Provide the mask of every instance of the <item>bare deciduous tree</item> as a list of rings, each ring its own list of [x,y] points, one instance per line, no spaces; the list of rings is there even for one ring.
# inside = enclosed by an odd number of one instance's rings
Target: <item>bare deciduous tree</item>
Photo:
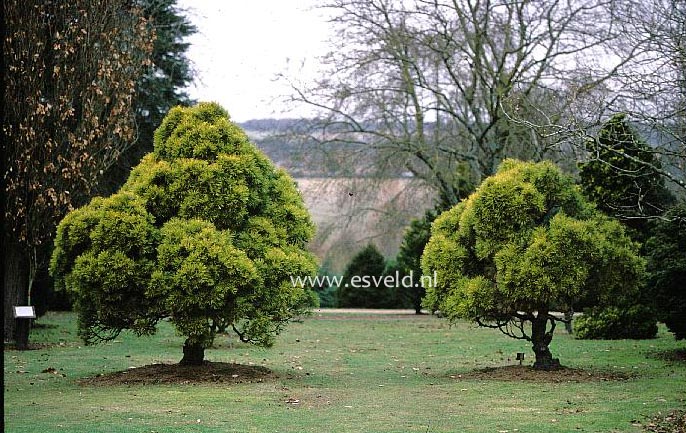
[[[617,104],[619,109],[628,112],[642,127],[643,132],[653,143],[654,151],[659,154],[663,165],[662,174],[682,189],[686,187],[686,3],[680,0],[657,0],[649,2],[638,2],[630,9],[624,11],[620,19],[626,23],[626,36],[630,43],[641,42],[644,47],[640,56],[636,57],[626,72],[618,76]]]
[[[316,86],[306,89],[294,86],[294,100],[321,108],[322,117],[318,118],[316,140],[332,149],[343,143],[359,156],[364,155],[378,173],[392,173],[399,166],[424,181],[450,203],[456,203],[463,196],[458,179],[467,177],[476,182],[493,173],[502,159],[511,156],[535,160],[555,158],[566,151],[571,135],[560,133],[578,125],[599,121],[609,102],[595,103],[599,93],[615,75],[640,53],[642,40],[629,44],[624,36],[625,29],[617,23],[618,10],[625,6],[618,1],[538,0],[521,1],[437,0],[394,1],[390,0],[335,0],[328,5],[338,30],[337,47],[325,59],[328,69]],[[592,104],[595,110],[578,110]]]

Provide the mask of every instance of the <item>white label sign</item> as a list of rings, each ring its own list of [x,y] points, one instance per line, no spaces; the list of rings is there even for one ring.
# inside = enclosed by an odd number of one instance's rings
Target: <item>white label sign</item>
[[[36,316],[34,306],[15,306],[14,309],[14,317],[17,318],[36,318]]]

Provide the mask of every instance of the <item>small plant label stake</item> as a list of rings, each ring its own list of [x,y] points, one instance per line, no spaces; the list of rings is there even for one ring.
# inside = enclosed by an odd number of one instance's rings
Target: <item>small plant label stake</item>
[[[14,306],[14,317],[17,323],[16,349],[20,350],[24,350],[28,349],[28,337],[31,320],[36,318],[34,306]]]

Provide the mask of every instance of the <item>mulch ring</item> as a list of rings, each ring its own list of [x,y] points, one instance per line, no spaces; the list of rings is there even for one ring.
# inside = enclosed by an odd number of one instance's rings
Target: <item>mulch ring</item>
[[[475,370],[467,373],[450,375],[452,379],[479,380],[512,381],[529,381],[554,383],[620,381],[632,379],[636,375],[628,373],[590,370],[585,370],[572,368],[562,367],[556,370],[549,371],[543,370],[537,370],[532,367],[515,365]]]
[[[167,384],[236,383],[248,383],[263,382],[277,377],[267,368],[262,366],[246,365],[231,363],[205,361],[202,366],[191,366],[176,364],[154,364],[106,374],[100,374],[94,377],[82,379],[78,382],[82,385],[108,386],[113,385],[136,385]]]

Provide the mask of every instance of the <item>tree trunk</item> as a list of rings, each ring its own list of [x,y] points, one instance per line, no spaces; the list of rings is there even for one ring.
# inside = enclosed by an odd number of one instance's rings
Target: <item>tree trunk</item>
[[[184,344],[183,351],[183,357],[179,364],[184,365],[198,366],[203,364],[204,358],[204,353],[205,347],[201,344],[195,343],[191,343],[189,339],[187,339]]]
[[[17,333],[16,320],[14,317],[14,306],[21,305],[26,305],[28,296],[29,261],[20,244],[9,236],[5,236],[4,241],[3,261],[4,313],[4,342],[13,342],[20,347],[26,347],[28,343],[28,332],[20,336],[23,341],[17,341]]]
[[[422,314],[422,299],[423,297],[421,293],[416,293],[414,299],[414,304],[415,314],[419,315]]]
[[[572,334],[573,332],[573,320],[574,312],[572,308],[570,307],[564,314],[565,324],[565,328],[568,334]]]
[[[543,312],[539,311],[536,319],[532,320],[532,334],[531,336],[532,346],[536,359],[534,365],[534,369],[545,370],[554,370],[560,368],[560,364],[559,359],[553,357],[549,349],[549,345],[552,339],[555,324],[553,320],[551,330],[547,331],[548,316],[547,312]]]

